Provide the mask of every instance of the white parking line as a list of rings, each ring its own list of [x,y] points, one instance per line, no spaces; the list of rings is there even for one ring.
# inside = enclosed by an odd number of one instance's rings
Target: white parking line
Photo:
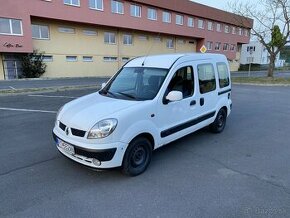
[[[65,98],[74,99],[78,97],[66,96],[58,96],[44,95],[27,95],[30,97],[39,97],[54,98]]]
[[[4,108],[0,107],[0,110],[15,111],[30,112],[46,113],[51,113],[55,114],[58,112],[56,111],[52,111],[40,110],[26,109],[10,108]]]
[[[14,87],[10,86],[8,87],[14,90],[16,90]]]

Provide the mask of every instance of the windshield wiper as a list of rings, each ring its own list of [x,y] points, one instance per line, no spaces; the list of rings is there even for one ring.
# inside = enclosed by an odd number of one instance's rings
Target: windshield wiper
[[[117,97],[115,94],[107,90],[102,90],[101,93],[102,94],[106,95],[109,94],[114,97]]]
[[[138,99],[134,96],[126,93],[120,92],[118,92],[116,93],[127,97],[133,99]]]

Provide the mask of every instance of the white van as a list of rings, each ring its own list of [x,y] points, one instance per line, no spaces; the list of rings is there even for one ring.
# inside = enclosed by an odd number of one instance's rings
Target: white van
[[[151,161],[152,151],[162,146],[193,132],[206,126],[216,133],[222,132],[225,126],[227,117],[230,113],[232,104],[231,97],[231,85],[228,61],[224,55],[216,54],[199,54],[176,54],[140,57],[134,59],[125,64],[99,91],[77,99],[65,104],[58,112],[53,134],[58,150],[67,157],[77,162],[90,167],[101,169],[117,167],[122,167],[122,171],[126,174],[132,176],[138,175],[145,171]]]

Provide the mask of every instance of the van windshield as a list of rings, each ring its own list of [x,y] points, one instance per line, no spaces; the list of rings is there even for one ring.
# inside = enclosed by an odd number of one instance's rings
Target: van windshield
[[[153,68],[139,67],[124,67],[99,93],[102,95],[109,97],[121,99],[142,101],[145,100],[150,100],[154,98],[157,94],[168,72],[168,69]]]

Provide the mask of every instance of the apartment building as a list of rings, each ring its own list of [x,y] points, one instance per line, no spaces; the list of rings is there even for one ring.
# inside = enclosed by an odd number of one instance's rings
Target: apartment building
[[[16,0],[10,1],[0,0],[0,80],[18,78],[21,73],[21,67],[20,56],[26,53],[30,53],[34,50],[44,53],[44,60],[48,66],[44,77],[69,77],[92,76],[110,76],[128,60],[137,56],[167,53],[198,52],[202,46],[207,46],[207,52],[225,54],[233,68],[237,68],[240,58],[241,45],[249,42],[253,20],[186,0],[137,0],[133,1],[121,0]],[[243,25],[241,25],[240,19],[243,19]]]

